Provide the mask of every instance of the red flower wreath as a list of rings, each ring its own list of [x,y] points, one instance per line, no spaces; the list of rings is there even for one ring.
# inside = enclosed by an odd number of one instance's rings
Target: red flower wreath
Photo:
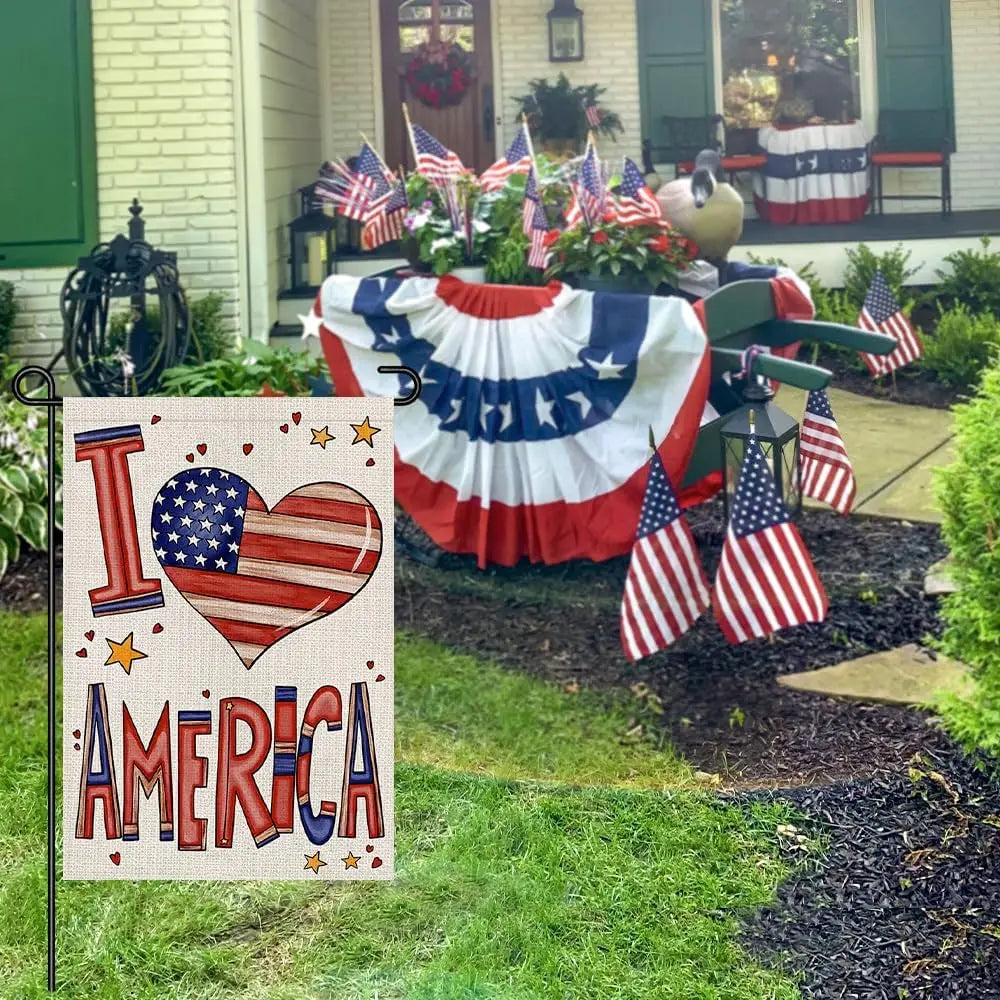
[[[427,42],[416,48],[410,61],[407,65],[406,79],[409,90],[424,104],[438,109],[459,104],[471,86],[473,78],[472,62],[468,53],[459,43],[445,42]]]

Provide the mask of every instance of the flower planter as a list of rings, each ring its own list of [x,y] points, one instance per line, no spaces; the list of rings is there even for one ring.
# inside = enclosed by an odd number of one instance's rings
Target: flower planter
[[[470,265],[470,266],[456,268],[450,272],[451,275],[467,283],[480,284],[486,283],[486,275],[485,266]]]
[[[648,284],[640,284],[628,279],[609,277],[594,278],[589,276],[581,275],[573,278],[571,282],[576,288],[593,292],[627,294],[643,294],[650,295],[653,291]]]

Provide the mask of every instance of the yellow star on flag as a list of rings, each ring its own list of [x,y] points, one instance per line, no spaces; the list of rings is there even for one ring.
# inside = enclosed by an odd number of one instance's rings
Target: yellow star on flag
[[[312,429],[313,438],[310,444],[319,444],[325,450],[326,446],[329,441],[335,440],[335,437],[329,433],[328,425],[320,429]]]
[[[358,862],[360,861],[360,857],[355,857],[350,851],[347,857],[342,859],[345,865],[345,869],[353,868],[358,869]]]
[[[320,851],[317,851],[315,855],[311,856],[305,855],[306,859],[304,870],[308,869],[318,874],[320,868],[328,865],[327,862],[322,861],[320,858]]]
[[[133,648],[133,639],[134,633],[130,633],[121,643],[110,639],[106,639],[111,651],[104,665],[120,664],[128,675],[130,673],[133,661],[138,659],[147,658],[147,654],[141,652]]]
[[[369,418],[366,416],[363,423],[359,425],[350,424],[352,428],[355,432],[356,436],[352,444],[353,445],[363,441],[373,448],[373,436],[380,432],[380,428],[372,427],[369,422]]]

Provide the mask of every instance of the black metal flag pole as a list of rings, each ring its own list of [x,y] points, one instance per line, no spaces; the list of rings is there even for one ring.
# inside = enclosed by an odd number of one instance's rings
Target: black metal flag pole
[[[17,400],[26,406],[43,406],[48,408],[47,448],[48,452],[47,481],[48,488],[47,511],[48,587],[48,680],[47,701],[48,723],[48,796],[47,816],[48,826],[47,863],[48,871],[47,914],[48,990],[52,994],[56,989],[56,691],[55,638],[56,607],[55,553],[56,435],[55,409],[62,405],[62,400],[55,395],[55,383],[51,372],[39,366],[27,366],[17,372],[12,382],[12,392]],[[40,377],[49,394],[45,397],[31,396],[22,389],[23,380],[32,376]]]

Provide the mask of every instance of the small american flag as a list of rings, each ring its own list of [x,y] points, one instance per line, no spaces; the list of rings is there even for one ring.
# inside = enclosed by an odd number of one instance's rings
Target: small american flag
[[[626,158],[616,208],[616,213],[619,221],[624,224],[657,223],[663,221],[662,208],[645,181],[639,169],[631,159]]]
[[[444,146],[419,125],[412,125],[413,144],[417,154],[417,170],[432,181],[445,182],[457,179],[467,171],[458,155]]]
[[[781,629],[808,622],[822,622],[827,615],[828,605],[826,594],[796,527],[792,524],[762,450],[755,437],[747,441],[743,465],[735,494],[731,520],[724,543],[713,595],[715,617],[729,642],[735,644],[766,636]]]
[[[363,143],[354,168],[355,174],[370,181],[372,190],[376,197],[383,195],[389,190],[391,183],[394,179],[386,170],[377,153],[372,149],[368,143]]]
[[[549,230],[549,224],[541,200],[534,168],[530,167],[526,183],[522,212],[523,230],[530,240],[528,263],[532,268],[543,269],[547,266],[549,255],[545,246],[545,238]]]
[[[877,270],[859,316],[858,325],[861,329],[886,334],[895,338],[898,346],[891,354],[884,356],[862,353],[862,358],[872,375],[877,377],[890,373],[922,356],[922,347],[919,337],[902,311],[881,271]]]
[[[481,191],[488,192],[502,189],[511,175],[527,172],[532,167],[532,162],[526,125],[522,124],[521,128],[502,159],[498,161],[485,171],[480,178]]]
[[[601,124],[601,114],[597,104],[591,103],[586,106],[585,111],[587,122],[591,128],[599,128]]]
[[[856,484],[852,468],[825,390],[810,391],[800,434],[800,459],[802,491],[804,495],[828,504],[842,514],[849,514],[856,496]]]
[[[584,213],[585,218],[592,220],[600,219],[603,213],[606,196],[606,191],[601,172],[601,168],[594,145],[590,143],[581,168],[577,195]]]
[[[635,543],[632,552],[621,609],[620,638],[625,655],[634,662],[667,647],[684,634],[711,603],[709,589],[693,538],[658,453],[651,458],[648,480]]]
[[[366,215],[362,233],[362,246],[370,250],[403,237],[403,220],[408,203],[404,182],[400,181],[389,192],[372,202]]]
[[[375,197],[375,185],[371,178],[361,174],[354,176],[342,205],[342,214],[347,218],[359,221],[363,220],[373,197]]]

